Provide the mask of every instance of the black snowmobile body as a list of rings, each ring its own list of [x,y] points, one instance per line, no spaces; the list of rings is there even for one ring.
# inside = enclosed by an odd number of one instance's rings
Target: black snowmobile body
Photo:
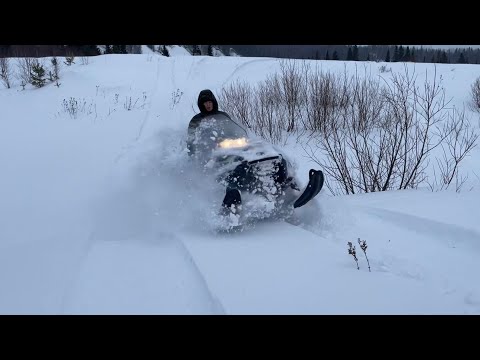
[[[244,197],[264,200],[270,205],[267,216],[275,214],[284,214],[288,216],[294,209],[305,205],[317,195],[323,186],[324,178],[322,171],[311,169],[309,173],[309,183],[302,193],[297,184],[293,167],[287,158],[274,146],[257,137],[248,134],[246,129],[228,117],[222,114],[216,114],[203,119],[193,134],[190,135],[191,148],[194,152],[193,156],[214,176],[217,181],[225,185],[226,193],[223,202],[223,208],[228,209],[238,210],[239,205],[245,205]]]

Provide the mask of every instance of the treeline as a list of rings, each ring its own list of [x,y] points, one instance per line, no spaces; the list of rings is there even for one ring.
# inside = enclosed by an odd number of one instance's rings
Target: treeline
[[[354,45],[181,45],[193,55],[208,55],[212,56],[218,53],[225,55],[237,55],[249,57],[266,57],[300,59],[364,61],[411,62],[436,63],[453,63],[480,64],[480,49],[468,48],[461,48],[444,50],[421,46],[381,45],[358,46]],[[141,54],[141,45],[0,45],[0,57],[34,57],[57,56],[94,56],[104,54]],[[155,50],[166,53],[166,47],[157,45],[146,45]]]
[[[0,57],[30,57],[65,56],[94,56],[104,54],[142,54],[141,45],[0,45]],[[237,55],[233,49],[229,49],[225,52],[221,52],[220,46],[214,45],[181,45],[193,55],[214,56],[218,54],[233,55]],[[160,52],[163,56],[169,56],[168,50],[166,45],[145,45],[152,50]]]
[[[0,57],[35,57],[60,56],[64,57],[69,56],[94,56],[104,54],[114,54],[141,53],[141,45],[0,45]]]
[[[300,59],[335,60],[358,61],[381,61],[396,62],[400,61],[434,63],[457,63],[480,64],[480,49],[468,48],[465,49],[461,48],[444,50],[421,46],[385,45],[371,45],[367,46],[347,45],[224,45],[221,47],[230,48],[234,48],[237,53],[242,56],[255,57],[293,58]]]

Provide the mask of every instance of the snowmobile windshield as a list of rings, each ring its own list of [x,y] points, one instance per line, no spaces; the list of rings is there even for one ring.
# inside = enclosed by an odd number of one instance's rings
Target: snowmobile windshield
[[[203,118],[196,130],[195,139],[195,143],[198,148],[204,150],[213,150],[219,147],[236,147],[246,145],[247,134],[246,130],[228,117],[222,114],[216,114]]]

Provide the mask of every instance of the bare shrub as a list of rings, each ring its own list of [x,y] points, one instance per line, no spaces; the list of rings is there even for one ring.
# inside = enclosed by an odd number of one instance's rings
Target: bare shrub
[[[348,254],[352,255],[356,263],[357,269],[358,270],[360,270],[358,263],[358,259],[356,255],[356,250],[354,245],[350,242],[348,242],[347,245],[349,246],[348,250]]]
[[[289,132],[302,135],[307,131],[318,131],[324,122],[326,117],[331,116],[332,108],[339,107],[346,107],[348,100],[346,95],[349,85],[344,83],[342,87],[337,87],[334,83],[338,81],[337,77],[331,74],[324,75],[316,70],[312,72],[310,66],[304,61],[299,69],[294,61],[289,60],[280,62],[280,72],[270,75],[263,81],[254,86],[244,82],[235,82],[222,89],[222,93],[219,100],[225,110],[257,134],[274,143],[285,142]]]
[[[269,141],[273,143],[278,143],[282,142],[283,138],[282,132],[285,127],[284,115],[279,106],[280,102],[279,85],[275,78],[269,78],[266,82],[262,83],[260,87],[254,91],[255,104],[252,111],[253,118],[255,119],[254,129],[256,133]]]
[[[470,108],[474,111],[476,111],[480,113],[480,77],[475,80],[471,87],[471,91],[470,96],[471,94],[470,104]]]
[[[11,65],[10,59],[6,57],[1,57],[0,60],[0,77],[6,88],[9,89],[11,88],[13,72]]]
[[[18,70],[17,75],[18,79],[20,80],[22,84],[26,84],[31,83],[32,79],[32,75],[33,65],[34,65],[36,60],[35,58],[27,57],[21,57],[23,58],[18,58],[17,63]]]
[[[65,58],[65,59],[64,63],[68,66],[70,66],[75,63],[74,58],[75,60],[75,56],[74,55],[70,53],[71,54],[68,54]]]
[[[82,56],[81,59],[81,64],[84,65],[88,65],[89,63],[89,59],[91,59],[87,56]]]
[[[305,107],[306,80],[303,73],[295,65],[295,61],[287,61],[280,62],[280,73],[269,76],[255,87],[245,82],[236,82],[222,89],[222,93],[220,97],[220,102],[225,110],[259,135],[274,143],[278,143],[285,140],[283,132],[293,132],[298,130],[298,124],[303,122]],[[302,71],[307,71],[308,67],[304,63]]]
[[[303,104],[305,103],[305,99],[304,95],[306,94],[304,76],[308,74],[309,68],[304,61],[302,64],[302,69],[298,68],[296,60],[286,60],[280,62],[280,76],[275,79],[280,85],[278,93],[280,104],[284,104],[287,117],[287,122],[286,131],[291,132],[295,130],[297,125],[296,119],[301,119],[302,115],[301,109]]]
[[[305,129],[314,132],[325,131],[329,123],[337,122],[340,113],[340,108],[345,109],[349,101],[349,85],[347,81],[347,77],[343,77],[330,73],[326,73],[320,72],[316,69],[308,78],[307,82],[306,101],[306,115],[302,120],[302,124]]]
[[[361,240],[359,237],[358,239],[358,243],[360,247],[364,253],[364,254],[366,258],[369,271],[370,273],[371,271],[371,270],[367,254],[366,255],[366,251],[368,247],[366,240]]]
[[[235,118],[242,122],[247,128],[253,128],[252,110],[254,99],[253,95],[254,88],[247,83],[237,81],[231,84],[227,87],[223,88],[219,98],[220,103],[225,110]]]
[[[143,92],[142,97],[142,99],[139,98],[133,99],[132,96],[126,96],[124,101],[123,106],[125,110],[130,111],[136,109],[143,109],[145,106],[147,98],[146,92]],[[143,103],[139,104],[139,102],[141,99]],[[116,96],[116,101],[118,101],[118,96]]]
[[[455,183],[455,189],[458,193],[468,178],[459,174],[459,168],[460,162],[477,146],[476,142],[479,135],[472,127],[465,114],[465,110],[458,111],[455,107],[450,115],[449,113],[450,118],[442,132],[447,134],[445,141],[441,143],[442,156],[436,159],[436,165],[433,170],[434,172],[433,181],[429,181],[429,186],[431,190],[444,190],[449,188],[451,184]]]
[[[80,99],[80,98],[70,97],[68,100],[63,98],[61,109],[59,116],[62,112],[68,114],[72,119],[76,119],[82,116],[88,116],[96,112],[96,104],[92,100],[88,100],[84,98]]]
[[[269,77],[257,87],[253,87],[246,83],[236,82],[223,89],[219,99],[224,109],[236,119],[240,121],[258,135],[273,143],[277,143],[282,141],[282,132],[284,128],[282,121],[285,115],[279,115],[280,112],[278,107],[279,101],[279,85],[275,77]]]
[[[280,70],[255,86],[238,82],[223,89],[221,101],[227,111],[266,140],[277,143],[285,140],[285,132],[308,133],[308,141],[302,145],[309,158],[321,166],[327,176],[326,185],[333,194],[346,194],[416,188],[421,184],[435,184],[431,187],[443,189],[452,184],[453,179],[462,179],[458,172],[459,164],[476,145],[478,136],[464,119],[464,114],[449,115],[449,101],[445,96],[445,90],[435,68],[430,80],[426,71],[423,82],[418,82],[418,75],[405,64],[403,73],[389,73],[389,79],[375,78],[368,74],[366,66],[362,75],[357,69],[352,76],[346,72],[336,74],[312,69],[304,63],[299,67],[293,62],[285,62],[280,65]],[[430,161],[442,148],[444,155],[443,160],[438,160],[434,176],[441,176],[432,183]]]
[[[452,180],[452,176],[458,174],[458,165],[474,147],[478,137],[468,125],[463,116],[448,116],[447,106],[449,102],[445,98],[445,91],[435,71],[431,83],[426,72],[423,86],[417,86],[415,72],[410,73],[405,65],[404,74],[393,74],[390,82],[386,82],[384,87],[369,79],[354,79],[351,94],[352,101],[342,123],[332,124],[322,132],[321,137],[315,137],[315,148],[308,146],[306,150],[310,157],[325,169],[329,179],[327,185],[332,193],[337,194],[342,193],[346,194],[414,188],[428,181],[428,168],[431,154],[439,146],[444,149],[444,165],[440,170],[443,177],[442,184],[449,186]],[[317,157],[317,150],[322,155]],[[445,149],[449,149],[448,156]]]
[[[180,101],[182,97],[183,93],[184,92],[177,88],[173,93],[172,91],[172,99],[171,103],[170,108],[171,109],[173,110],[175,107]]]
[[[392,70],[392,69],[387,67],[386,65],[383,65],[379,67],[379,72],[382,73],[391,72]]]
[[[52,77],[54,81],[59,80],[60,78],[60,64],[56,56],[51,59],[52,69]],[[58,84],[58,81],[57,82]]]

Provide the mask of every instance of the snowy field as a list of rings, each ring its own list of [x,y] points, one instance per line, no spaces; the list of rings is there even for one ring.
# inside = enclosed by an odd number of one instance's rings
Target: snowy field
[[[23,92],[18,80],[11,89],[0,88],[0,314],[480,314],[480,225],[478,208],[480,194],[480,151],[477,147],[462,165],[462,171],[470,174],[468,186],[462,192],[446,191],[433,193],[425,189],[331,197],[325,189],[300,212],[302,222],[298,227],[285,222],[265,221],[241,233],[228,235],[211,232],[211,217],[224,194],[204,189],[202,179],[190,169],[185,144],[188,122],[195,113],[198,93],[207,88],[219,95],[222,87],[238,79],[256,83],[280,67],[277,58],[193,57],[175,47],[168,58],[155,53],[136,55],[104,55],[90,58],[88,66],[79,62],[61,69],[60,88],[51,83],[37,90],[28,84]],[[468,99],[470,86],[480,75],[479,65],[436,64],[453,104],[460,108]],[[301,183],[305,187],[308,169],[315,167],[296,143],[290,143],[284,148],[297,164]],[[355,62],[319,61],[323,69],[340,72]],[[370,271],[356,238],[367,240]],[[347,248],[348,241],[356,245],[360,271]],[[381,63],[365,63],[372,74],[380,74]],[[414,64],[418,73],[433,69],[433,64]],[[403,64],[391,63],[392,72],[403,70]]]

